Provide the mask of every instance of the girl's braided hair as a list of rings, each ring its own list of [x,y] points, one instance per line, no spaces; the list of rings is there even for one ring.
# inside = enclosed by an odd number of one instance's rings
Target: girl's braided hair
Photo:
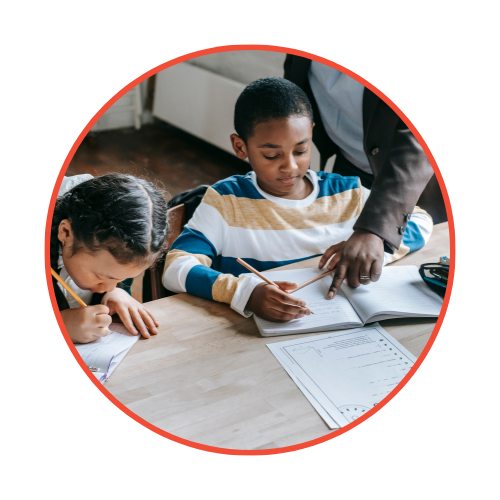
[[[92,252],[104,249],[110,252],[121,265],[136,262],[140,265],[152,264],[161,254],[164,249],[169,227],[166,203],[162,195],[152,183],[129,175],[115,174],[107,174],[84,182],[74,187],[56,201],[51,230],[50,255],[52,269],[58,269],[59,245],[58,232],[61,221],[67,218],[71,223],[74,235],[73,254],[77,252],[83,247]]]

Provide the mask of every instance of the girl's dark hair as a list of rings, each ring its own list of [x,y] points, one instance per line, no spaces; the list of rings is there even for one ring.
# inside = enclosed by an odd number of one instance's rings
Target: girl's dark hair
[[[59,245],[58,232],[61,221],[67,218],[71,223],[74,236],[73,254],[83,247],[91,251],[108,250],[120,264],[138,262],[143,265],[147,263],[153,264],[164,249],[168,230],[167,205],[161,193],[149,182],[129,175],[115,174],[107,174],[84,182],[74,187],[56,201],[51,230],[50,255],[52,269],[56,269],[59,255]]]
[[[235,106],[234,125],[236,132],[245,142],[252,136],[254,128],[257,124],[275,119],[286,118],[293,116],[307,116],[313,124],[313,112],[311,104],[305,92],[295,84],[283,78],[275,77],[258,79],[249,84],[242,92],[238,98]]]

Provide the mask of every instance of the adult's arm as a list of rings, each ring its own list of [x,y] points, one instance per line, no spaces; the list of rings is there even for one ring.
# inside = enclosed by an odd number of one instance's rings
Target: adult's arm
[[[371,189],[372,193],[354,227],[354,233],[339,250],[339,265],[336,275],[337,283],[347,277],[350,285],[368,284],[371,280],[359,281],[359,274],[370,276],[372,281],[376,281],[381,272],[385,251],[392,254],[400,248],[402,237],[408,222],[407,214],[411,214],[419,198],[434,173],[424,152],[411,132],[390,107],[366,88],[364,95],[363,112],[363,124],[365,131],[365,150],[368,155],[375,179]],[[311,61],[302,57],[287,55],[285,62],[285,77],[303,88],[313,103],[316,124],[313,136],[314,141],[322,156],[326,158],[336,153],[335,146],[324,129],[307,77]]]
[[[374,173],[375,181],[371,188],[371,196],[354,228],[367,231],[378,236],[383,240],[385,250],[391,253],[399,248],[404,230],[407,224],[404,214],[411,214],[416,203],[434,173],[425,154],[410,130],[389,106],[366,88],[364,96],[363,111],[363,124],[365,131],[365,148]],[[313,105],[316,125],[313,134],[313,139],[322,156],[326,158],[337,152],[337,148],[326,133],[313,95],[309,85],[308,76],[311,60],[302,57],[287,54],[284,65],[284,77],[301,87],[308,95]]]
[[[393,254],[383,253],[382,241],[378,236],[364,230],[356,230],[352,236],[345,242],[334,245],[327,250],[320,260],[319,267],[323,268],[332,255],[333,257],[328,264],[328,269],[336,268],[335,274],[329,292],[328,298],[333,298],[339,290],[343,280],[347,279],[348,284],[353,287],[357,287],[361,284],[365,285],[378,280],[382,271],[382,266],[399,259],[411,252],[422,248],[428,241],[431,235],[433,227],[433,221],[429,214],[418,207],[414,207],[412,219],[406,227],[400,247]]]
[[[433,174],[432,168],[425,154],[410,130],[399,120],[394,133],[394,138],[388,149],[384,163],[376,174],[370,195],[354,227],[354,233],[339,250],[338,265],[333,279],[330,296],[335,296],[343,280],[347,279],[348,285],[355,287],[378,280],[382,271],[384,252],[393,253],[399,249],[412,212],[419,198]]]
[[[335,296],[345,278],[350,287],[357,287],[361,284],[365,285],[378,280],[382,271],[384,252],[393,253],[400,249],[402,239],[417,201],[433,173],[430,163],[411,131],[399,120],[394,133],[394,137],[381,168],[376,174],[370,195],[354,227],[354,232],[339,251],[339,259],[330,291]],[[328,257],[325,253],[323,260]]]
[[[410,130],[400,119],[395,130],[393,140],[381,169],[375,175],[375,179],[371,189],[371,193],[353,229],[368,231],[380,237],[384,242],[385,250],[392,252],[400,247],[403,234],[409,220],[407,214],[411,214],[419,198],[434,173],[427,157]]]

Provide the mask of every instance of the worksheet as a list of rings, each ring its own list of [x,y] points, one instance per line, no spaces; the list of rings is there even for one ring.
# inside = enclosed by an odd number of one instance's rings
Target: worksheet
[[[91,343],[75,345],[77,350],[84,362],[91,370],[96,378],[103,383],[106,381],[132,347],[139,339],[140,335],[135,336],[130,334],[124,325],[115,323],[110,325],[110,332],[106,337],[102,337]]]
[[[392,337],[378,324],[370,326],[270,344],[268,347],[292,378],[300,382],[298,386],[332,429],[331,420],[341,427],[356,419],[374,407],[397,386],[415,363],[416,358]],[[322,412],[328,414],[328,419],[323,416]]]
[[[300,379],[296,376],[290,363],[290,362],[285,355],[280,358],[275,354],[281,364],[285,370],[295,383],[304,395],[309,401],[319,414],[322,419],[323,419],[330,429],[339,429],[340,427],[330,415],[328,412],[313,395],[309,391],[302,383]],[[273,353],[274,353],[269,344],[268,346]]]

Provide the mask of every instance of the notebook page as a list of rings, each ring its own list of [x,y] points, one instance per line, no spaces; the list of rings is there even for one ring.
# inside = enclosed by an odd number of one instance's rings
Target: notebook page
[[[442,298],[429,289],[420,277],[417,267],[413,266],[384,267],[379,281],[354,289],[344,283],[341,288],[345,295],[364,322],[370,322],[382,315],[389,315],[393,317],[402,316],[414,316],[431,317],[438,316],[443,302]]]
[[[314,331],[320,331],[326,327],[332,327],[336,325],[359,325],[363,323],[344,295],[340,294],[333,300],[327,300],[329,285],[324,281],[332,278],[328,277],[323,280],[319,280],[292,294],[292,296],[303,299],[314,314],[298,319],[283,323],[272,322],[256,317],[259,327],[266,333],[280,334]],[[263,274],[273,281],[289,281],[299,284],[313,278],[325,271],[311,268],[305,269],[267,272]]]
[[[102,381],[109,377],[109,376],[119,363],[112,363],[116,359],[121,361],[125,355],[138,340],[140,336],[134,336],[130,334],[124,325],[113,323],[110,327],[110,331],[109,335],[87,344],[75,345],[77,350],[84,362],[89,367],[94,367],[100,370],[93,373],[98,380]],[[111,366],[114,369],[110,370]]]

